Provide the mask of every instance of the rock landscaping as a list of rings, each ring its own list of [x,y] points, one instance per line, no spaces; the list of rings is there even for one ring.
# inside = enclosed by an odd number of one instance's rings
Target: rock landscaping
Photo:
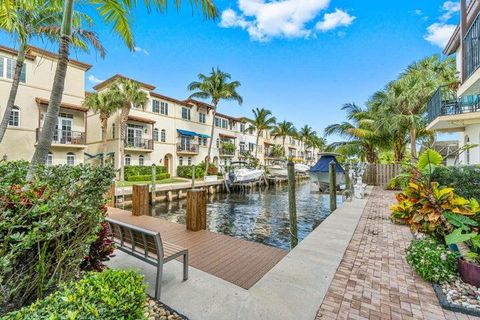
[[[189,320],[184,316],[179,314],[160,302],[156,301],[148,296],[145,303],[145,310],[144,315],[146,319],[151,320]]]
[[[472,285],[468,284],[464,282],[459,279],[441,284],[442,290],[445,295],[448,302],[457,305],[471,309],[475,309],[480,311],[480,289]]]

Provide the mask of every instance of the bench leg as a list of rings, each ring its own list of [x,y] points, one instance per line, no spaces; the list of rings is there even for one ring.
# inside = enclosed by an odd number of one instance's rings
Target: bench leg
[[[183,255],[183,279],[184,281],[188,280],[188,252]]]
[[[160,261],[157,267],[156,281],[155,286],[155,298],[156,300],[160,300],[161,292],[161,284],[163,272],[163,263],[160,263]]]

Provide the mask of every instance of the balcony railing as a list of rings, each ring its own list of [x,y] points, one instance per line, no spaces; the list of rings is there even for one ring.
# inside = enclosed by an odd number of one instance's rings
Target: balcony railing
[[[439,116],[448,115],[462,114],[467,113],[476,112],[480,111],[480,95],[473,95],[465,96],[458,98],[457,97],[454,91],[447,86],[439,87],[433,95],[428,104],[428,121],[431,122]]]
[[[86,137],[85,132],[74,131],[68,130],[55,130],[53,140],[52,142],[55,144],[76,145],[86,145]],[[40,131],[37,127],[36,132],[36,138],[37,142],[38,142]]]
[[[177,152],[182,153],[191,153],[198,154],[199,152],[199,148],[198,144],[193,144],[177,143]]]
[[[125,147],[127,148],[142,149],[149,150],[153,150],[153,140],[151,139],[137,138],[128,138],[128,136],[125,140]]]
[[[465,80],[469,78],[480,66],[480,23],[479,16],[478,14],[465,36],[464,41],[464,75],[463,79]]]
[[[235,156],[235,149],[221,148],[220,147],[219,152],[220,156]]]

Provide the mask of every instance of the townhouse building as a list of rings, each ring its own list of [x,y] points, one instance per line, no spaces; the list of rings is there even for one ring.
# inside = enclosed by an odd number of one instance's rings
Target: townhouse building
[[[31,160],[44,119],[50,95],[57,62],[57,55],[42,49],[31,46],[28,50],[22,71],[15,105],[11,113],[7,130],[4,139],[0,145],[0,158],[11,160]],[[87,147],[87,110],[81,106],[85,96],[85,73],[92,65],[71,59],[68,66],[66,77],[64,94],[62,100],[58,123],[53,142],[47,161],[51,164],[69,164],[73,165],[83,163],[84,159],[84,152]],[[11,87],[16,61],[17,51],[4,46],[0,46],[0,114],[3,116]]]
[[[428,104],[428,124],[427,129],[442,133],[455,133],[459,134],[458,147],[463,148],[466,144],[475,146],[459,155],[458,164],[480,164],[480,44],[479,40],[480,30],[480,0],[474,0],[468,1],[460,0],[460,22],[444,49],[444,55],[455,55],[458,78],[458,84],[448,84],[437,89]]]

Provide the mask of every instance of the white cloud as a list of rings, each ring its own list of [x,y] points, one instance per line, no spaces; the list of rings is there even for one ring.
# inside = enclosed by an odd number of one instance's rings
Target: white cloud
[[[150,53],[145,49],[138,46],[135,46],[134,49],[135,52],[141,52],[145,54],[145,55],[149,55]]]
[[[434,23],[427,28],[427,33],[424,38],[433,45],[435,45],[439,47],[444,48],[454,31],[457,25],[438,23]]]
[[[312,27],[319,15],[321,11],[326,10],[330,4],[330,0],[238,0],[238,12],[232,9],[227,9],[222,12],[220,26],[224,28],[232,28],[237,27],[247,31],[252,40],[261,41],[267,41],[273,38],[307,38],[316,32]],[[346,24],[338,24],[341,26]],[[331,14],[337,14],[336,12]]]
[[[446,1],[442,6],[442,11],[444,12],[440,18],[441,21],[445,22],[449,20],[454,14],[460,11],[460,3],[456,1]]]
[[[422,16],[423,14],[423,13],[421,9],[417,9],[413,11],[414,14],[418,16]]]
[[[103,82],[105,80],[102,80],[93,75],[89,75],[88,78],[89,81],[96,84]]]
[[[343,26],[348,26],[352,24],[356,17],[350,15],[346,12],[339,9],[335,9],[334,13],[328,13],[324,15],[323,20],[316,24],[316,29],[324,32]]]

